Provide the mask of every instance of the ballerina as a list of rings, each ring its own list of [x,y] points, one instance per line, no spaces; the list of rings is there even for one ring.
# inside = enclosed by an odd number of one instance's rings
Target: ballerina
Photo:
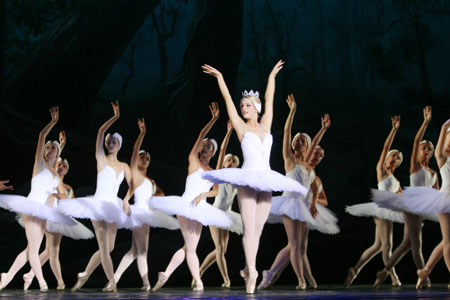
[[[113,250],[118,226],[123,226],[129,219],[124,212],[122,208],[122,200],[116,196],[124,176],[129,186],[131,179],[131,174],[129,166],[125,163],[118,160],[117,155],[122,145],[122,137],[117,133],[104,137],[105,133],[113,123],[119,119],[120,115],[120,111],[118,101],[112,104],[114,115],[99,128],[96,141],[97,181],[96,191],[94,197],[86,197],[63,200],[58,207],[66,214],[78,218],[86,218],[92,220],[92,222],[99,248],[91,257],[88,264],[83,272],[77,274],[78,280],[71,290],[74,292],[81,288],[89,278],[92,273],[98,266],[101,263],[108,281],[107,285],[103,289],[104,292],[114,292],[117,290],[114,278],[114,272],[110,252]],[[104,142],[108,152],[106,155],[103,147]]]
[[[9,180],[2,180],[4,181],[0,181],[0,191],[7,190],[13,190],[13,186],[11,185],[7,185],[9,182]]]
[[[204,178],[208,179],[216,183],[229,183],[238,186],[238,201],[244,229],[242,240],[245,255],[246,267],[240,273],[246,282],[246,293],[254,293],[258,273],[256,269],[256,259],[261,233],[270,211],[272,191],[291,191],[306,194],[307,190],[301,184],[270,169],[270,154],[273,138],[270,132],[273,116],[273,104],[275,89],[275,77],[283,67],[284,62],[280,60],[276,64],[269,75],[265,96],[265,111],[259,123],[258,119],[261,112],[261,103],[258,92],[244,92],[240,104],[240,108],[245,121],[240,118],[222,75],[218,70],[206,64],[202,66],[203,72],[216,78],[227,108],[229,118],[241,144],[244,160],[242,169],[234,168],[229,168],[211,171],[204,174]]]
[[[31,182],[31,191],[27,197],[12,195],[0,195],[0,206],[20,214],[22,219],[28,244],[26,249],[19,254],[10,268],[7,273],[2,273],[1,277],[0,290],[6,287],[16,274],[28,260],[38,281],[41,292],[48,292],[48,286],[43,276],[39,256],[39,250],[45,231],[46,221],[67,225],[75,225],[74,221],[60,212],[56,207],[52,207],[53,201],[60,199],[65,197],[64,191],[58,176],[55,172],[55,165],[60,153],[60,146],[58,142],[54,141],[45,142],[46,137],[59,120],[59,107],[53,107],[50,109],[51,121],[40,131],[35,156],[35,161],[33,169],[33,176]],[[57,193],[53,192],[57,188]]]
[[[345,286],[349,287],[361,270],[369,261],[379,253],[382,252],[382,257],[385,264],[388,262],[392,252],[393,222],[404,223],[401,213],[384,208],[379,207],[373,202],[360,204],[347,207],[346,211],[351,214],[357,216],[366,216],[373,217],[376,226],[375,231],[375,240],[373,245],[364,251],[356,265],[348,269],[347,276],[344,281]],[[390,150],[392,143],[400,125],[400,116],[395,116],[391,118],[392,124],[392,128],[385,142],[376,168],[378,184],[378,189],[396,193],[401,192],[400,184],[394,176],[394,172],[402,162],[403,156],[399,150],[394,149]],[[393,286],[401,286],[401,283],[395,271],[392,267],[390,274]]]
[[[138,125],[140,132],[134,146],[130,164],[131,175],[132,175],[131,187],[123,202],[123,208],[125,213],[139,219],[139,223],[144,225],[132,228],[132,245],[129,251],[123,257],[114,275],[115,282],[118,283],[123,273],[131,264],[136,258],[139,273],[143,283],[141,290],[146,291],[150,291],[150,285],[148,277],[148,267],[147,258],[150,227],[157,227],[166,228],[171,230],[178,229],[179,225],[177,220],[161,212],[149,208],[148,199],[153,196],[164,196],[163,191],[155,184],[154,180],[147,177],[147,170],[150,163],[150,154],[144,150],[140,150],[144,138],[146,133],[146,127],[144,119],[138,119]],[[134,193],[134,204],[130,206],[128,201]]]
[[[217,143],[212,139],[206,139],[206,136],[219,117],[219,111],[218,104],[214,102],[209,107],[212,115],[211,119],[202,129],[189,155],[188,159],[189,163],[185,191],[182,196],[154,197],[149,200],[150,206],[169,214],[176,215],[179,222],[185,245],[175,252],[164,272],[158,272],[158,280],[152,290],[155,291],[162,287],[167,281],[176,268],[186,259],[191,274],[195,282],[194,291],[203,291],[203,284],[200,277],[199,262],[196,251],[202,229],[202,225],[206,226],[211,225],[226,228],[231,226],[232,222],[230,218],[226,213],[219,209],[214,207],[206,202],[206,197],[213,197],[217,195],[217,185],[211,190],[213,183],[200,177],[204,172],[212,169],[209,165],[210,161],[217,149]]]
[[[374,286],[377,287],[382,284],[389,274],[390,270],[400,261],[407,252],[411,250],[416,269],[424,269],[424,261],[422,253],[422,216],[412,213],[405,207],[404,202],[405,197],[399,194],[395,194],[385,191],[381,191],[373,190],[373,199],[379,206],[401,211],[405,222],[403,239],[399,246],[395,249],[382,271],[377,272],[376,279]],[[423,109],[424,120],[415,137],[412,151],[410,169],[410,186],[424,186],[433,187],[439,190],[439,184],[436,172],[428,166],[431,157],[433,153],[433,143],[422,139],[431,120],[431,107],[428,106]],[[430,279],[427,279],[426,286],[431,287]],[[432,220],[438,221],[438,217],[432,216]]]
[[[242,234],[242,220],[240,214],[234,212],[231,209],[234,199],[237,193],[237,188],[230,184],[224,183],[219,185],[218,194],[215,199],[213,206],[225,211],[233,220],[233,225],[228,229],[224,229],[213,226],[209,226],[211,235],[215,246],[215,249],[207,255],[200,267],[200,277],[202,277],[205,271],[215,262],[216,262],[224,281],[222,285],[223,288],[230,288],[231,283],[228,274],[228,270],[225,255],[227,249],[230,231],[240,234]],[[235,155],[229,153],[225,155],[226,151],[233,128],[229,120],[227,123],[227,132],[221,145],[218,159],[216,169],[227,168],[237,168],[239,164],[239,158]]]
[[[258,289],[264,289],[272,285],[274,280],[278,278],[277,274],[286,263],[286,257],[290,257],[290,262],[297,276],[298,282],[296,289],[306,290],[306,284],[303,273],[302,244],[306,230],[306,223],[313,224],[319,227],[324,226],[330,221],[326,220],[316,220],[318,213],[316,204],[318,198],[315,196],[311,202],[308,201],[308,195],[301,195],[294,193],[284,192],[282,196],[272,198],[271,214],[281,216],[285,229],[288,240],[288,244],[278,253],[272,265],[270,270],[263,271],[263,278],[261,282],[258,286]],[[285,124],[283,142],[283,156],[286,176],[295,179],[314,194],[318,194],[318,185],[312,185],[315,178],[315,173],[309,163],[314,150],[330,126],[331,122],[327,113],[321,120],[321,128],[312,141],[307,134],[297,133],[293,140],[292,138],[292,126],[297,107],[294,96],[291,93],[286,100],[289,107],[290,111]],[[324,211],[324,215],[329,213]],[[337,219],[333,216],[334,221]]]
[[[417,271],[418,279],[416,287],[419,290],[426,282],[427,278],[438,261],[443,257],[448,270],[450,271],[450,179],[450,120],[448,120],[442,125],[435,151],[435,156],[440,172],[442,179],[442,186],[440,190],[422,186],[418,187],[407,187],[404,192],[406,196],[405,205],[413,212],[423,216],[436,214],[438,215],[442,236],[442,240],[434,249],[424,268]]]

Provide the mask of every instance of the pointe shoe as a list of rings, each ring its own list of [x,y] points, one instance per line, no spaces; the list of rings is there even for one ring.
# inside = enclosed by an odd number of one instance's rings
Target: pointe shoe
[[[48,288],[47,284],[45,280],[41,280],[43,281],[39,281],[40,291],[41,292],[48,292]]]
[[[304,278],[300,278],[302,279],[299,279],[299,283],[296,287],[296,290],[306,290],[306,282]]]
[[[349,287],[357,276],[358,274],[357,270],[354,268],[352,267],[348,269],[347,274],[347,275],[344,281],[344,285],[345,287]]]
[[[194,278],[192,278],[191,283],[191,289],[192,289],[196,286],[196,282]]]
[[[111,281],[110,280],[102,290],[104,292],[117,292],[117,287],[114,280]]]
[[[229,280],[227,281],[225,281],[221,286],[221,287],[226,289],[230,289],[231,283],[231,281]]]
[[[249,274],[248,271],[247,267],[245,268],[239,271],[241,272],[239,273],[242,278],[243,278],[245,282],[247,282]]]
[[[195,292],[203,292],[204,290],[204,288],[202,280],[198,280],[200,281],[196,281],[196,285],[195,286],[192,290]]]
[[[145,286],[144,284],[142,288],[141,286],[141,291],[150,292],[151,290],[151,286],[150,284],[146,284]]]
[[[0,291],[4,289],[9,283],[11,280],[10,275],[9,277],[8,273],[1,273],[0,276],[0,281],[1,279],[0,286]]]
[[[65,288],[65,284],[64,283],[60,283],[59,285],[58,283],[56,290],[59,291],[63,291]]]
[[[154,287],[153,287],[152,291],[154,292],[161,288],[165,284],[168,279],[168,278],[163,272],[159,272],[158,275],[158,280]]]
[[[389,274],[389,272],[385,270],[383,270],[376,273],[376,279],[373,285],[373,287],[377,288],[378,287],[385,281]]]
[[[306,278],[309,284],[308,287],[310,287],[312,289],[317,289],[317,284],[314,278]]]
[[[78,277],[76,284],[72,287],[71,291],[74,292],[78,291],[85,283],[88,279],[89,278],[86,272],[81,272],[77,274],[77,279]]]
[[[257,290],[263,290],[271,286],[275,274],[269,270],[265,270],[262,272],[263,278],[257,288]]]
[[[428,278],[429,274],[429,271],[425,268],[417,270],[417,274],[418,278],[416,285],[416,289],[418,290],[422,288]]]
[[[26,273],[25,275],[24,273],[23,278],[24,283],[23,290],[26,291],[27,291],[32,283],[32,278],[29,278]]]
[[[248,274],[248,278],[246,282],[246,293],[251,294],[253,294],[255,290],[258,273],[255,268],[254,270],[249,270]]]
[[[397,275],[390,274],[391,276],[392,286],[397,287],[401,287],[402,284]]]

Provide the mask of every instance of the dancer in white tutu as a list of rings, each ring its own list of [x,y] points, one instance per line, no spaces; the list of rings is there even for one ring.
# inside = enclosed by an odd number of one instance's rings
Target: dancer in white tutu
[[[211,235],[215,246],[215,249],[206,256],[200,267],[200,276],[203,276],[204,272],[215,262],[216,262],[224,281],[222,285],[223,288],[230,288],[231,283],[228,274],[228,270],[225,255],[227,249],[230,231],[240,234],[242,234],[242,220],[240,214],[237,213],[231,210],[232,205],[237,192],[237,188],[231,184],[223,183],[224,184],[219,184],[218,193],[213,204],[213,206],[222,210],[228,214],[233,220],[233,225],[228,229],[219,228],[214,226],[209,226]],[[227,132],[221,145],[218,159],[216,169],[227,168],[237,168],[239,164],[239,158],[235,155],[229,153],[225,155],[233,128],[230,121],[227,122]]]
[[[203,177],[218,183],[230,183],[238,186],[238,199],[244,230],[242,239],[246,262],[246,268],[241,271],[241,275],[246,281],[246,293],[254,293],[258,273],[256,269],[256,259],[261,233],[270,211],[272,191],[290,191],[305,194],[308,190],[296,181],[286,177],[270,169],[270,154],[273,138],[270,132],[273,116],[273,104],[275,89],[275,80],[276,76],[283,66],[284,62],[280,60],[274,67],[269,76],[265,96],[265,111],[259,122],[259,115],[261,111],[261,103],[258,92],[244,92],[240,104],[240,108],[245,121],[240,118],[222,75],[219,71],[208,65],[202,65],[203,72],[216,77],[220,89],[226,105],[229,118],[241,144],[244,160],[242,169],[234,168],[229,168],[206,172]]]
[[[146,133],[146,127],[144,119],[138,119],[138,124],[140,132],[134,146],[130,164],[130,168],[132,176],[131,187],[123,202],[123,207],[126,214],[134,218],[138,219],[138,223],[143,225],[132,228],[132,244],[130,249],[123,257],[114,275],[115,282],[118,283],[123,273],[131,264],[135,260],[137,260],[137,267],[143,283],[141,290],[146,291],[150,291],[150,285],[148,277],[148,267],[147,258],[150,227],[157,227],[166,228],[171,230],[180,228],[176,219],[158,211],[150,209],[148,202],[152,195],[159,196],[165,196],[160,188],[156,186],[155,181],[147,177],[147,171],[150,161],[150,154],[144,150],[140,150],[144,138]],[[134,204],[130,206],[128,201],[134,193]]]
[[[176,215],[180,225],[182,235],[185,243],[183,247],[176,251],[165,271],[158,273],[158,280],[152,291],[156,291],[163,286],[178,266],[186,259],[191,274],[195,282],[194,291],[203,291],[203,284],[200,277],[199,262],[196,251],[202,229],[202,224],[206,226],[211,225],[226,228],[231,226],[232,222],[230,218],[226,213],[219,209],[214,207],[206,202],[206,197],[213,197],[217,195],[217,185],[211,190],[213,183],[200,177],[204,172],[212,169],[209,165],[210,160],[217,150],[217,143],[212,139],[205,139],[206,136],[219,117],[219,111],[218,104],[214,102],[209,106],[213,118],[203,127],[189,155],[188,159],[189,163],[185,191],[182,196],[154,197],[149,200],[150,206],[154,208],[170,214]]]
[[[317,197],[310,203],[305,195],[289,192],[284,192],[282,196],[272,198],[271,214],[281,216],[285,229],[288,240],[288,244],[279,252],[272,265],[270,270],[263,271],[263,278],[261,282],[258,286],[258,289],[264,289],[271,285],[273,280],[276,280],[278,272],[285,263],[286,257],[290,257],[291,264],[297,276],[298,282],[296,289],[306,290],[306,284],[303,273],[302,244],[306,230],[306,224],[308,223],[320,225],[316,219],[318,213],[316,205]],[[296,111],[296,104],[294,96],[290,94],[286,101],[290,109],[290,111],[285,123],[283,141],[283,157],[286,176],[296,180],[306,188],[311,189],[312,193],[317,194],[318,185],[311,186],[315,177],[315,173],[309,163],[314,150],[330,126],[331,122],[327,113],[322,119],[321,128],[312,141],[307,134],[297,133],[292,140],[292,126]]]
[[[372,190],[373,199],[379,206],[401,211],[405,222],[403,239],[399,246],[394,251],[382,271],[377,272],[376,279],[374,286],[377,287],[382,284],[389,274],[391,270],[403,257],[410,249],[417,269],[423,269],[425,264],[422,253],[422,217],[407,210],[404,203],[406,196],[385,191]],[[422,139],[431,120],[431,107],[428,106],[423,109],[424,120],[415,137],[412,151],[410,167],[410,186],[424,186],[433,187],[438,189],[439,185],[436,172],[429,167],[428,165],[433,153],[433,143]],[[427,279],[426,286],[431,286],[429,279]]]
[[[388,262],[392,252],[393,226],[393,222],[405,223],[400,212],[378,207],[374,202],[354,205],[346,208],[347,213],[357,216],[365,216],[374,218],[375,226],[375,243],[364,251],[356,265],[348,269],[347,276],[344,281],[344,286],[350,286],[361,270],[371,259],[381,252],[384,264]],[[395,169],[401,164],[403,157],[402,153],[398,150],[390,150],[392,143],[400,125],[400,116],[395,116],[391,118],[392,128],[384,144],[381,155],[376,167],[378,184],[378,189],[396,193],[401,192],[400,182],[394,176]],[[390,274],[393,286],[400,286],[401,283],[395,271],[395,268],[391,268]]]
[[[63,235],[75,239],[89,239],[94,237],[94,234],[87,228],[76,220],[74,220],[77,224],[73,226],[63,225],[58,224],[47,221],[45,234],[46,242],[44,251],[40,255],[40,261],[42,266],[49,260],[52,271],[58,283],[57,290],[64,290],[65,286],[62,275],[59,257],[60,244]],[[64,178],[69,169],[69,162],[65,159],[58,158],[56,166],[56,172],[64,189],[65,194],[68,199],[74,198],[74,195],[72,187],[64,182]],[[33,270],[30,270],[29,272],[23,275],[24,285],[24,291],[27,291],[33,280],[34,276]],[[64,147],[65,133],[60,131],[60,138],[61,152]],[[59,201],[64,201],[64,199],[59,200],[54,202],[54,207],[56,207]],[[61,138],[61,133],[63,133],[63,141]]]
[[[13,190],[13,186],[11,185],[7,185],[9,182],[9,180],[2,180],[4,181],[0,181],[0,191],[7,190]]]
[[[429,215],[437,214],[439,219],[440,226],[443,239],[434,249],[424,268],[417,271],[418,277],[416,288],[420,288],[425,284],[428,277],[435,265],[443,256],[448,270],[450,271],[450,120],[447,120],[442,126],[435,152],[435,157],[439,168],[442,179],[442,186],[439,191],[429,187],[409,187],[403,192],[407,197],[405,204],[410,210],[420,215]]]
[[[125,179],[130,186],[131,174],[129,167],[126,163],[119,161],[117,157],[118,152],[122,145],[122,137],[117,133],[104,137],[105,133],[113,123],[119,119],[120,115],[119,103],[117,101],[111,105],[115,114],[99,128],[96,143],[97,179],[97,185],[95,195],[91,197],[76,198],[63,201],[59,204],[60,209],[65,213],[74,217],[81,218],[86,218],[92,220],[99,248],[92,256],[86,268],[83,272],[77,274],[78,279],[71,291],[76,291],[82,287],[96,268],[101,263],[108,281],[103,291],[108,292],[116,292],[116,287],[113,266],[110,253],[113,250],[118,226],[122,226],[128,218],[122,208],[122,201],[117,197],[118,189],[125,176]],[[107,155],[104,150],[104,143],[108,152]]]
[[[17,256],[13,264],[7,273],[2,273],[1,277],[0,290],[5,288],[22,266],[28,261],[39,283],[40,291],[44,292],[48,291],[47,284],[43,277],[39,255],[39,249],[45,232],[46,220],[65,225],[75,225],[75,221],[61,213],[58,209],[52,206],[53,201],[65,197],[63,188],[55,171],[55,165],[60,153],[60,147],[58,142],[54,141],[45,142],[46,137],[59,120],[59,110],[57,106],[50,109],[51,121],[40,131],[36,151],[31,184],[31,190],[28,197],[9,195],[0,195],[0,206],[2,207],[21,214],[28,244],[26,249]],[[59,189],[56,194],[55,189]]]

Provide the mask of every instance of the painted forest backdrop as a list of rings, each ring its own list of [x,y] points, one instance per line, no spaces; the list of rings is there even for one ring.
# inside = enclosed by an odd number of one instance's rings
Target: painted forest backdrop
[[[287,62],[277,79],[271,163],[273,169],[283,172],[281,152],[282,131],[288,110],[285,100],[288,93],[294,93],[298,104],[293,130],[314,134],[320,127],[320,116],[329,112],[333,124],[322,141],[327,155],[316,171],[323,181],[330,205],[340,219],[341,233],[335,237],[312,233],[310,237],[309,256],[318,283],[342,283],[347,268],[355,263],[362,251],[373,242],[374,226],[371,218],[356,218],[344,214],[344,206],[368,201],[370,188],[376,187],[375,165],[391,125],[389,117],[400,113],[403,121],[393,146],[403,151],[405,160],[396,175],[404,186],[409,184],[409,159],[413,138],[423,119],[422,108],[426,105],[433,105],[433,119],[425,137],[436,143],[441,124],[450,117],[450,58],[450,0],[348,0],[246,0],[164,0],[76,0],[0,0],[0,87],[1,179],[10,179],[15,188],[14,193],[26,195],[29,191],[36,140],[40,129],[50,120],[47,108],[57,104],[60,108],[60,121],[49,137],[56,140],[59,129],[67,131],[68,143],[62,156],[68,159],[71,167],[65,181],[73,186],[78,197],[94,193],[96,174],[94,143],[98,127],[113,114],[109,102],[117,98],[121,106],[121,119],[111,128],[124,136],[124,142],[119,158],[128,162],[138,130],[136,121],[139,116],[146,119],[148,131],[143,147],[153,155],[148,173],[167,194],[182,195],[187,169],[187,156],[200,129],[209,118],[208,103],[218,100],[222,114],[210,135],[220,142],[225,134],[227,115],[215,80],[201,73],[200,64],[207,63],[221,70],[236,102],[244,89],[264,91],[268,73],[280,57]],[[95,241],[63,240],[60,256],[66,284],[70,287],[96,247]],[[151,283],[155,282],[157,273],[168,263],[170,253],[183,243],[180,233],[151,229],[149,258]],[[0,232],[1,272],[6,271],[16,254],[26,246],[22,228],[16,222],[13,214],[2,210]],[[266,270],[286,241],[282,225],[267,225],[262,237],[257,268]],[[243,285],[237,271],[245,265],[240,238],[232,235],[227,256],[232,284]],[[440,238],[439,225],[426,222],[424,228],[424,255],[426,259]],[[409,254],[397,267],[400,278],[405,284],[415,282],[415,269]],[[112,257],[116,263],[130,246],[131,232],[120,231]],[[377,257],[362,272],[356,283],[372,283],[377,270],[382,268],[382,257]],[[186,265],[171,278],[170,285],[188,286],[190,279]],[[213,244],[205,227],[198,250],[200,260],[212,249]],[[135,267],[121,279],[120,286],[139,286],[139,277]],[[215,266],[204,277],[205,286],[221,284],[221,279]],[[441,262],[430,279],[435,282],[448,282],[448,274]],[[103,286],[105,279],[100,267],[87,286]],[[295,284],[294,272],[288,268],[280,279],[284,283]],[[241,156],[238,139],[233,136],[228,150]],[[395,225],[394,246],[401,240],[402,227]],[[50,286],[55,285],[48,265],[44,270]],[[21,275],[12,282],[17,287],[22,286]],[[430,166],[437,169],[434,158]],[[123,184],[121,196],[127,191]]]

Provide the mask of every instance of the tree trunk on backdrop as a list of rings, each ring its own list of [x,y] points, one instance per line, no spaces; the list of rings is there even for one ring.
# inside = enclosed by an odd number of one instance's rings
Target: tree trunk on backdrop
[[[183,58],[182,69],[168,85],[167,96],[164,102],[160,101],[156,118],[161,118],[160,122],[155,120],[154,124],[165,124],[165,132],[161,132],[167,139],[167,131],[174,132],[167,141],[169,148],[176,143],[192,145],[199,130],[198,124],[204,125],[211,116],[207,105],[213,101],[219,102],[221,109],[221,115],[220,122],[223,123],[227,120],[225,107],[215,78],[204,74],[201,69],[202,64],[210,64],[222,72],[231,94],[235,99],[235,83],[241,55],[242,37],[242,23],[243,5],[242,1],[217,0],[213,1],[205,0],[196,0],[193,15],[188,30],[186,49]],[[158,130],[154,129],[157,135]]]
[[[89,113],[100,89],[104,81],[126,47],[151,11],[159,1],[155,0],[138,0],[134,1],[120,0],[98,0],[88,2],[92,9],[93,13],[76,16],[62,16],[56,20],[50,31],[44,34],[19,61],[4,84],[3,95],[3,101],[10,105],[28,113],[59,104],[64,117],[62,121],[66,124],[71,124],[71,128],[83,129],[86,123],[84,118],[80,117]]]

